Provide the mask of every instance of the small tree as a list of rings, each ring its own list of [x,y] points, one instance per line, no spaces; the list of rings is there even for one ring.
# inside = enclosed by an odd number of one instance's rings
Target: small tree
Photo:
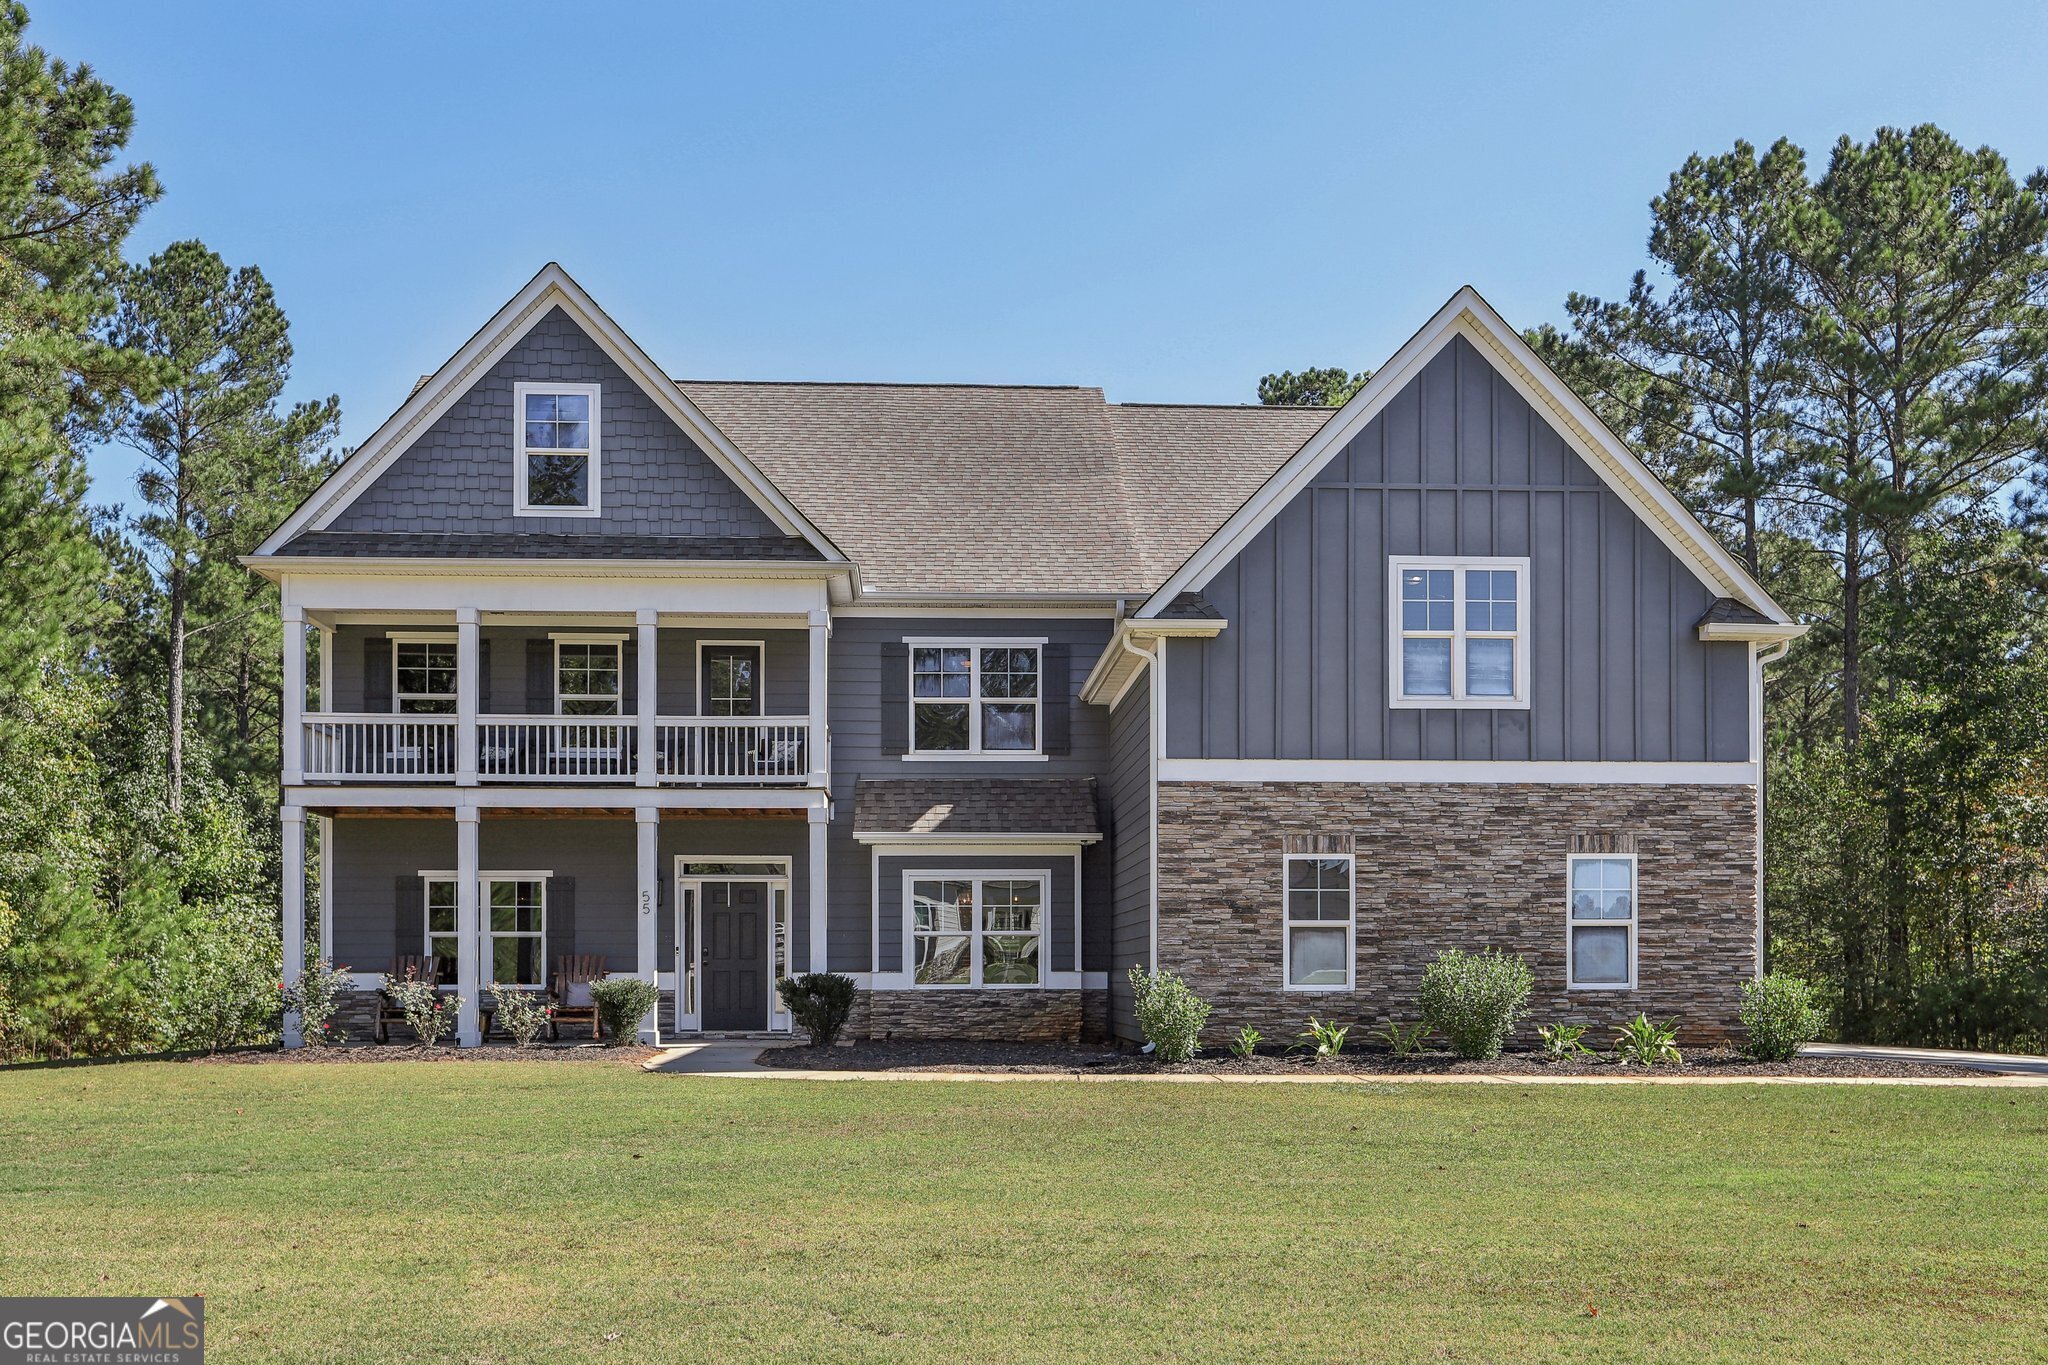
[[[1533,988],[1533,975],[1522,959],[1493,950],[1471,954],[1450,948],[1425,969],[1419,998],[1425,1024],[1448,1038],[1457,1057],[1473,1060],[1487,1060],[1498,1057]]]
[[[1159,1061],[1180,1064],[1191,1059],[1197,1049],[1200,1034],[1212,1010],[1178,975],[1133,966],[1128,976],[1134,995],[1134,1008],[1141,1031],[1154,1048]]]

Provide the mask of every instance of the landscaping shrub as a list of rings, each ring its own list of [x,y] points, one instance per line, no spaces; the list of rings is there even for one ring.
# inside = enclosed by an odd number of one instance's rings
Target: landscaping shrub
[[[409,972],[403,979],[386,974],[382,991],[400,1010],[422,1047],[435,1047],[444,1035],[454,1030],[465,998],[454,994],[442,995],[435,986]]]
[[[1297,1036],[1296,1050],[1308,1053],[1312,1060],[1332,1059],[1342,1053],[1349,1030],[1349,1026],[1319,1020],[1311,1015],[1304,1031]]]
[[[1589,1025],[1559,1023],[1551,1026],[1539,1026],[1538,1033],[1544,1054],[1552,1060],[1562,1060],[1581,1055],[1591,1055],[1591,1050],[1583,1044],[1582,1039],[1588,1031]]]
[[[593,982],[590,987],[608,1046],[618,1046],[637,1040],[638,1024],[659,1001],[659,989],[654,983],[633,976],[616,976]]]
[[[1748,1033],[1747,1053],[1760,1061],[1784,1061],[1796,1056],[1800,1047],[1818,1037],[1824,1020],[1811,986],[1804,979],[1776,972],[1742,984],[1739,1020]]]
[[[829,1047],[835,1044],[850,1016],[856,996],[856,984],[850,977],[833,973],[804,973],[783,978],[777,984],[778,993],[796,1023],[805,1029],[813,1047]]]
[[[303,1040],[308,1047],[343,1043],[347,1035],[333,1021],[340,1008],[341,997],[354,991],[355,987],[346,967],[336,967],[325,959],[318,959],[294,981],[278,986],[284,1010],[299,1012]]]
[[[1169,972],[1150,972],[1135,965],[1127,975],[1135,996],[1135,1011],[1140,1028],[1161,1062],[1180,1063],[1191,1059],[1199,1045],[1199,1036],[1212,1010],[1179,976]]]
[[[1263,1040],[1263,1034],[1255,1028],[1242,1025],[1229,1044],[1229,1048],[1233,1056],[1241,1060],[1252,1057]]]
[[[1419,1053],[1430,1030],[1428,1023],[1420,1022],[1405,1027],[1398,1022],[1390,1021],[1376,1035],[1396,1057],[1406,1057]]]
[[[553,1010],[542,993],[503,986],[493,981],[490,988],[496,1003],[495,1022],[509,1034],[518,1048],[530,1048],[547,1026]]]
[[[1470,954],[1458,949],[1445,950],[1425,970],[1419,994],[1423,1020],[1430,1029],[1444,1034],[1458,1058],[1484,1060],[1498,1057],[1533,988],[1533,975],[1522,959],[1493,950]]]
[[[1618,1060],[1625,1065],[1631,1063],[1649,1066],[1682,1063],[1682,1054],[1676,1044],[1677,1026],[1675,1021],[1667,1025],[1658,1025],[1648,1020],[1646,1015],[1639,1013],[1633,1020],[1617,1029],[1615,1049]]]

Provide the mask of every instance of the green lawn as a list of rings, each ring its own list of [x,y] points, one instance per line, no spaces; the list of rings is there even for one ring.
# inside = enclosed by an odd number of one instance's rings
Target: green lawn
[[[2026,1358],[2048,1349],[2048,1091],[1880,1087],[1251,1086],[720,1081],[648,1076],[614,1064],[472,1064],[321,1067],[147,1064],[0,1073],[0,1293],[206,1293],[212,1358],[529,1360],[1170,1357]]]

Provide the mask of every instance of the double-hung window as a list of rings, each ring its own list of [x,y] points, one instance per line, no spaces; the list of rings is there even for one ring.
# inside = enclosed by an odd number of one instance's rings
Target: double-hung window
[[[1040,642],[911,642],[911,753],[1037,754],[1041,749],[1041,646]]]
[[[458,979],[458,928],[456,894],[457,884],[455,878],[429,876],[424,881],[426,928],[425,955],[436,959],[439,981],[452,984]]]
[[[1637,866],[1635,856],[1606,854],[1568,856],[1568,987],[1572,989],[1630,989],[1635,986],[1637,910],[1636,880]]]
[[[540,988],[545,982],[546,877],[485,873],[479,879],[480,900],[479,965],[481,983]],[[452,988],[458,979],[457,879],[444,873],[424,876],[426,920],[425,953],[436,959],[441,985]]]
[[[520,383],[514,385],[516,512],[522,515],[593,516],[600,512],[600,389],[596,384]]]
[[[401,714],[453,714],[457,709],[457,647],[454,639],[394,638],[392,642],[393,687],[394,710]]]
[[[1392,704],[1397,707],[1515,708],[1528,706],[1528,559],[1519,558],[1478,559],[1397,557],[1390,561],[1390,639]]]
[[[557,713],[563,716],[616,716],[621,714],[621,645],[614,641],[579,641],[563,639],[556,641],[556,691]]]
[[[1041,876],[909,873],[907,877],[912,977],[917,986],[1019,986],[1040,984],[1044,919],[1048,880]]]
[[[1284,955],[1287,988],[1307,990],[1350,990],[1353,984],[1354,940],[1354,856],[1347,854],[1285,855]]]

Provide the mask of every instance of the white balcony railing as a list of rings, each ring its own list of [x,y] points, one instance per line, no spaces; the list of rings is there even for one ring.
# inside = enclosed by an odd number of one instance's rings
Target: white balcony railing
[[[637,719],[631,716],[557,717],[493,717],[479,721],[478,776],[483,781],[631,781],[636,776]]]
[[[304,775],[311,779],[361,779],[394,781],[452,781],[456,771],[456,717],[451,715],[325,714],[304,717]]]
[[[661,782],[688,783],[801,783],[809,777],[809,719],[804,717],[659,717],[656,723],[656,772]]]

